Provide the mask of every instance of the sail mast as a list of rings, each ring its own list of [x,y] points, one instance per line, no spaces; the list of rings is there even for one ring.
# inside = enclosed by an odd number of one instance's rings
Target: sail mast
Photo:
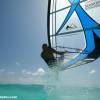
[[[47,18],[47,31],[48,39],[48,43],[49,47],[51,47],[50,36],[50,12],[51,0],[48,0],[48,5]]]

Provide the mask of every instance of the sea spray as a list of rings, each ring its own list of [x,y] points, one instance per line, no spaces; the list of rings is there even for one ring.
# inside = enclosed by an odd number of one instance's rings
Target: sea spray
[[[63,72],[58,70],[55,68],[53,69],[48,69],[48,71],[46,73],[46,83],[44,87],[44,88],[46,95],[46,100],[99,100],[100,98],[100,88],[91,87],[79,86],[63,84],[61,80],[61,76]]]
[[[47,74],[47,81],[45,86],[45,90],[47,94],[47,100],[61,100],[60,96],[62,96],[58,93],[60,93],[60,86],[61,88],[59,74],[60,74],[59,69],[58,71],[57,66],[52,69],[48,69]]]

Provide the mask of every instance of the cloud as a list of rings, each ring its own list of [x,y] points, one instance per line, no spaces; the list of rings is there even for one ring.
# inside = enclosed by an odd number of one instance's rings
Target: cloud
[[[95,74],[96,72],[96,70],[92,70],[88,73],[91,74]]]
[[[22,66],[21,65],[19,62],[16,62],[17,67],[18,66]]]
[[[42,68],[40,68],[36,71],[40,73],[45,73],[44,69]]]
[[[41,84],[45,82],[45,80],[44,76],[46,72],[45,71],[43,68],[39,68],[35,71],[30,70],[26,69],[24,69],[22,70],[22,74],[23,76],[18,80],[24,83],[28,83]]]
[[[26,72],[27,75],[31,75],[32,73],[33,72],[28,72],[30,71]]]
[[[25,73],[26,71],[26,69],[24,69],[23,68],[22,73]]]
[[[32,73],[33,76],[43,76],[45,74],[45,70],[42,68],[38,68],[36,72]]]
[[[34,72],[30,71],[26,69],[23,69],[22,72],[23,75],[26,76],[30,75],[31,76],[43,76],[45,74],[45,70],[43,68],[39,68]]]
[[[25,70],[27,69],[23,69],[22,72],[24,75],[32,75],[32,72],[30,71]]]

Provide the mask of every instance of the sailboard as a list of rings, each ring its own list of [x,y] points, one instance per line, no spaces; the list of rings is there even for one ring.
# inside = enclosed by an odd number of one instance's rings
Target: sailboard
[[[100,12],[99,14],[100,8],[100,0],[48,0],[48,4],[47,23],[47,29],[48,43],[49,47],[56,49],[58,51],[69,51],[64,55],[64,59],[61,65],[62,66],[61,69],[62,70],[73,68],[79,66],[95,61],[96,59],[100,57],[100,24],[99,26],[100,20]],[[56,58],[58,58],[57,55]]]

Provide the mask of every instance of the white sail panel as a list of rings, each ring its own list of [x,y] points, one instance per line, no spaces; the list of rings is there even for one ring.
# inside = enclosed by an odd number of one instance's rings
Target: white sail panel
[[[56,33],[58,29],[59,29],[67,15],[70,9],[70,8],[63,10],[56,13]]]
[[[57,0],[57,4],[56,9],[57,10],[67,7],[71,5],[68,0]]]
[[[50,11],[51,14],[54,10],[54,1],[56,0],[51,0]]]
[[[55,22],[56,24],[55,19],[55,14],[51,14],[50,17],[50,35],[55,35],[55,24],[56,26]]]
[[[74,12],[68,21],[65,25],[61,30],[59,34],[62,33],[64,33],[67,32],[65,33],[69,32],[73,32],[78,30],[82,30],[83,29],[79,19],[76,13],[77,12]],[[61,18],[61,17],[59,13],[57,13],[57,31],[62,23],[63,22],[59,21]],[[66,14],[65,12],[65,16],[64,19],[66,17],[68,12]],[[65,20],[63,19],[62,17],[63,21]],[[68,11],[69,11],[69,10],[68,9]]]
[[[69,7],[71,5],[68,0],[51,0],[51,4],[50,13],[55,12],[66,7]]]
[[[72,36],[64,35],[62,36],[58,35],[57,38],[57,46],[67,47],[81,49],[82,51],[85,47],[86,45],[85,39],[84,32],[80,32],[76,35],[70,35]],[[74,41],[73,42],[73,40],[74,40]]]
[[[50,38],[52,48],[56,47],[56,41],[54,36]]]
[[[99,1],[100,3],[100,0],[96,0],[90,1],[88,0],[82,3],[81,4],[82,7],[89,16],[91,16],[91,18],[92,18],[99,23],[100,23],[100,6],[95,6],[88,9],[87,6],[89,6],[90,3],[91,5],[96,4],[96,1]],[[93,3],[93,1],[94,1],[94,2]],[[97,5],[98,5],[98,4],[97,3]]]
[[[81,32],[77,35],[73,35],[70,37],[65,35],[63,36],[57,36],[57,48],[58,46],[57,50],[62,51],[66,51],[66,50],[70,52],[73,52],[65,55],[65,60],[69,60],[71,58],[75,58],[78,54],[79,56],[79,54],[81,50],[82,51],[85,47],[85,41],[84,32]],[[76,48],[78,50],[79,49],[80,51],[77,51],[76,52]],[[70,49],[71,48],[73,49]]]

